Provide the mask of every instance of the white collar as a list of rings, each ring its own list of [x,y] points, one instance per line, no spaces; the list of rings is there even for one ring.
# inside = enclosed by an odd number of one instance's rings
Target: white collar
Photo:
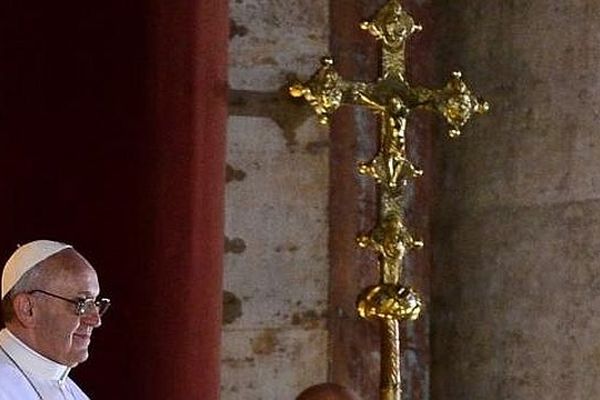
[[[49,359],[41,355],[26,345],[7,329],[0,330],[0,344],[5,351],[11,356],[21,369],[22,369],[29,375],[39,378],[58,381],[61,383],[65,381],[69,373],[70,368]]]

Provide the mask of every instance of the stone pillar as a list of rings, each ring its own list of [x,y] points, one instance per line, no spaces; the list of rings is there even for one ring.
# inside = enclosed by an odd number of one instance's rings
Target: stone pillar
[[[598,132],[600,49],[600,3],[592,0],[551,3],[543,1],[516,2],[510,1],[482,2],[454,0],[440,6],[437,27],[446,27],[440,62],[445,77],[455,68],[463,69],[465,78],[492,103],[492,112],[473,121],[459,140],[437,144],[443,148],[439,164],[444,173],[436,218],[432,334],[433,359],[432,398],[438,400],[479,399],[586,399],[600,396],[600,346],[597,338],[600,331],[600,195],[600,136]]]
[[[226,298],[224,311],[221,400],[292,399],[309,386],[327,379],[327,317],[328,259],[327,245],[328,225],[327,204],[329,141],[328,129],[319,126],[308,108],[287,93],[288,75],[293,72],[306,76],[311,73],[321,56],[327,53],[328,25],[327,0],[305,2],[270,0],[230,0],[230,16],[231,23],[229,77],[230,101],[226,159],[227,163],[224,282]]]

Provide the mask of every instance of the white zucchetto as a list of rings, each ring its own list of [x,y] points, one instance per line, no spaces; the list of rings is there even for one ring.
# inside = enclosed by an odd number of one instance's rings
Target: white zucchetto
[[[2,280],[1,297],[3,298],[9,292],[25,273],[42,261],[59,252],[65,249],[72,248],[72,246],[64,243],[47,240],[36,240],[18,247],[5,264],[2,275]]]

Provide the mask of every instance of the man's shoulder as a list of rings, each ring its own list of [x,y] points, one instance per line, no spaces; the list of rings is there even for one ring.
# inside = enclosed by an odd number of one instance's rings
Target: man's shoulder
[[[0,356],[0,382],[10,381],[14,381],[15,379],[20,380],[23,378],[19,370],[11,363],[7,362]],[[0,389],[3,387],[0,385]]]
[[[0,400],[11,400],[22,399],[23,383],[23,377],[19,370],[13,365],[3,362],[0,358]]]

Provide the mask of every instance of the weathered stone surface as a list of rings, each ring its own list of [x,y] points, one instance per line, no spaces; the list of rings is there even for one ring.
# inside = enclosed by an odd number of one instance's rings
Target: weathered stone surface
[[[225,332],[223,337],[222,388],[221,399],[236,400],[260,400],[293,399],[305,388],[326,379],[327,364],[323,353],[327,340],[326,330],[289,330],[267,329],[265,330],[245,330]]]
[[[588,399],[600,396],[598,345],[600,293],[600,185],[598,178],[600,163],[600,139],[597,133],[600,99],[598,72],[600,65],[600,2],[582,0],[552,4],[536,0],[528,2],[472,2],[461,0],[444,3],[439,24],[449,27],[442,62],[446,73],[459,65],[472,88],[492,102],[491,114],[478,118],[465,129],[465,137],[445,144],[442,164],[446,172],[437,223],[433,294],[432,342],[433,346],[432,398],[439,400],[478,399]]]
[[[327,371],[327,338],[324,315],[327,308],[328,268],[328,225],[327,208],[329,173],[329,140],[326,129],[317,126],[314,118],[306,119],[310,111],[282,98],[282,89],[289,81],[289,74],[294,73],[304,78],[313,73],[320,58],[328,53],[328,1],[294,2],[275,0],[230,0],[231,25],[229,82],[233,94],[228,139],[228,184],[226,190],[226,234],[229,239],[225,260],[224,286],[241,300],[242,313],[225,326],[223,334],[222,400],[253,400],[292,399],[306,387],[324,381]]]
[[[600,394],[600,381],[595,379],[600,371],[597,336],[600,332],[600,318],[596,315],[600,302],[600,271],[597,267],[600,250],[600,200],[516,208],[506,207],[480,212],[450,222],[445,240],[446,252],[443,265],[438,263],[437,293],[434,291],[436,310],[434,321],[434,379],[438,384],[436,394],[442,399],[479,398],[528,399],[534,398],[559,399],[566,397],[592,398]]]
[[[243,182],[232,182],[227,185],[226,208],[226,232],[228,236],[242,238],[245,244],[244,253],[226,253],[225,286],[243,299],[245,312],[238,322],[241,327],[271,327],[291,324],[294,314],[311,312],[320,317],[326,308],[328,274],[327,257],[327,220],[328,154],[327,147],[321,147],[316,154],[310,144],[327,139],[326,132],[311,120],[298,130],[294,145],[289,146],[278,127],[268,118],[231,117],[229,128],[228,162],[248,174]]]
[[[292,398],[305,388],[326,378],[327,358],[325,319],[328,281],[327,242],[328,229],[327,206],[327,190],[329,182],[327,132],[312,119],[296,130],[293,138],[287,137],[272,119],[252,117],[230,117],[227,160],[233,169],[244,171],[244,180],[231,180],[226,187],[226,235],[244,244],[243,251],[228,251],[225,255],[225,288],[241,300],[242,313],[225,326],[223,334],[222,400],[244,399],[248,400]]]
[[[309,75],[314,72],[320,58],[328,53],[328,0],[314,0],[308,3],[282,0],[235,0],[230,2],[230,14],[236,28],[232,35],[230,47],[230,86],[236,89],[263,91],[274,91],[285,84],[289,73]]]
[[[490,115],[476,120],[466,129],[467,134],[448,146],[450,172],[448,178],[459,176],[469,177],[461,182],[461,199],[455,198],[467,208],[491,206],[495,204],[530,205],[597,198],[600,188],[600,178],[589,172],[600,168],[600,137],[597,133],[597,125],[600,120],[600,80],[596,72],[600,59],[600,42],[594,32],[600,31],[600,5],[592,1],[579,1],[548,7],[548,3],[540,1],[515,4],[508,2],[490,2],[474,4],[459,0],[446,6],[442,13],[450,20],[447,47],[442,64],[446,74],[459,67],[476,92],[484,95],[493,105]],[[448,187],[456,186],[453,181],[448,181]]]

